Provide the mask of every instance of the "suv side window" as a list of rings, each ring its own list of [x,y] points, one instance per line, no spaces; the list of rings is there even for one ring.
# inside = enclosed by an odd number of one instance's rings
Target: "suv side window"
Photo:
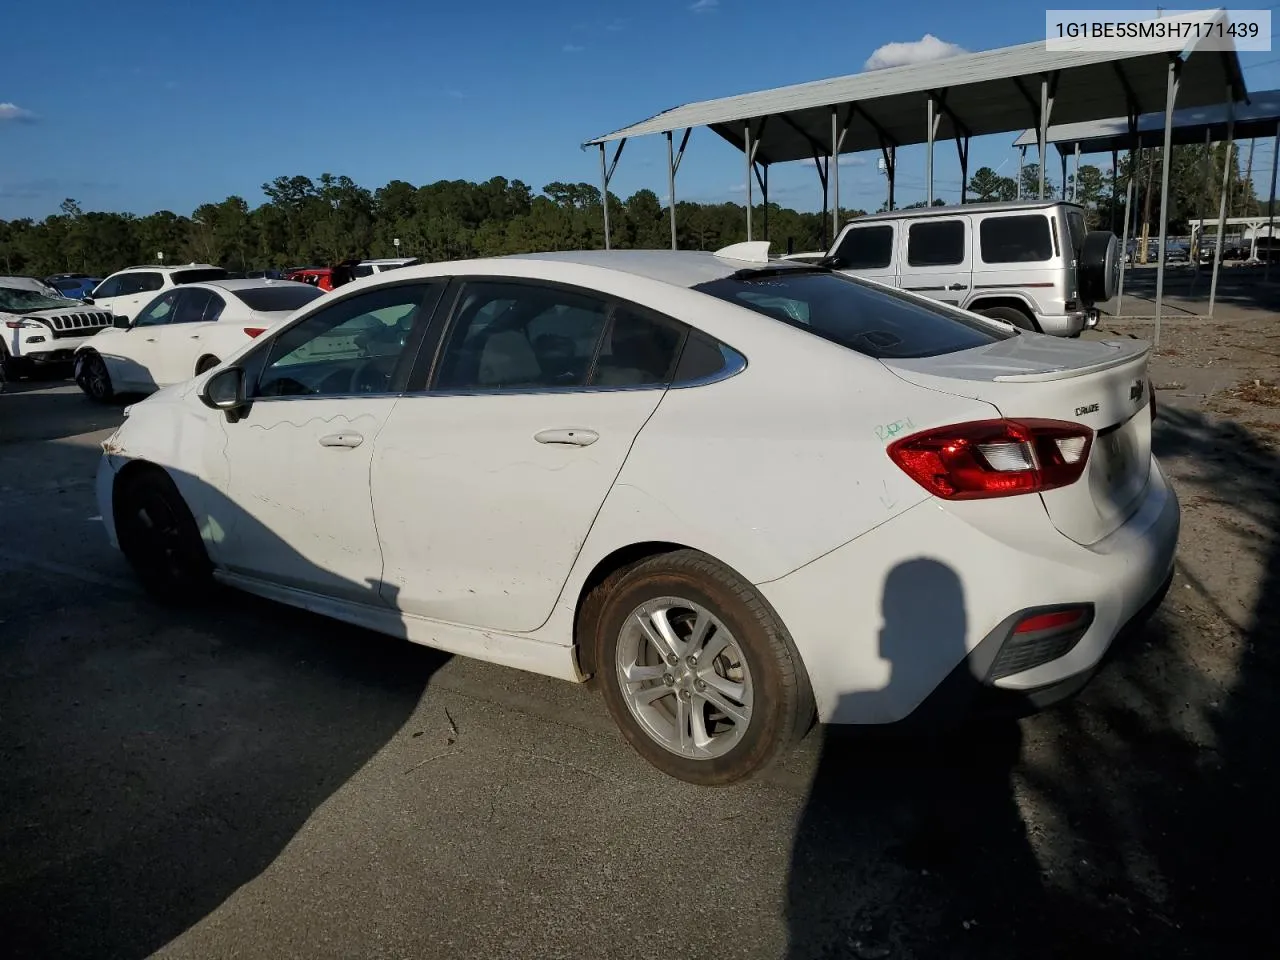
[[[95,299],[116,297],[120,295],[121,277],[110,277],[100,283],[92,292],[91,297]]]
[[[981,220],[979,227],[979,238],[982,262],[990,264],[1044,262],[1052,259],[1054,253],[1049,221],[1043,213],[990,217]]]
[[[177,291],[171,291],[156,299],[141,312],[134,323],[134,327],[146,327],[163,325],[169,323],[173,320],[178,293]]]
[[[437,282],[382,287],[345,298],[312,314],[274,338],[262,361],[263,367],[253,395],[259,397],[328,396],[356,396],[385,394],[391,390],[397,372],[408,359],[406,347],[416,326],[427,322],[444,285]]]
[[[907,259],[910,266],[946,266],[962,264],[966,259],[966,223],[961,220],[937,220],[911,223],[908,228],[908,243]]]
[[[885,268],[891,266],[894,240],[894,227],[890,224],[879,224],[873,226],[855,227],[847,230],[835,253],[840,269],[872,269]]]

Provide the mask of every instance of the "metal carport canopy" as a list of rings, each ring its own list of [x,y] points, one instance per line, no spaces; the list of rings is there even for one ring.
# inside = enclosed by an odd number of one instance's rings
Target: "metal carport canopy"
[[[1280,90],[1249,93],[1249,103],[1232,105],[1227,103],[1176,109],[1173,113],[1172,143],[1176,145],[1201,144],[1207,139],[1220,142],[1229,139],[1229,124],[1235,124],[1231,136],[1236,140],[1274,136],[1280,119]],[[1048,143],[1056,145],[1063,155],[1073,152],[1077,143],[1082,154],[1103,153],[1135,147],[1159,147],[1163,145],[1164,112],[1142,114],[1137,120],[1137,137],[1129,130],[1129,118],[1122,116],[1077,123],[1051,125],[1048,129]],[[1028,129],[1014,141],[1015,147],[1036,147],[1038,139],[1038,129]]]
[[[1195,53],[1196,44],[1173,38],[1154,52],[1130,53],[1105,50],[1048,51],[1043,41],[920,64],[885,69],[685,105],[586,142],[588,147],[645,135],[706,125],[741,151],[745,146],[744,129],[749,122],[757,162],[768,164],[928,142],[928,106],[932,99],[939,112],[937,139],[1006,133],[1040,124],[1042,80],[1056,76],[1051,115],[1055,123],[1075,123],[1113,116],[1118,112],[1141,114],[1164,107],[1170,57],[1182,58],[1179,104],[1184,107],[1207,106],[1246,98],[1243,77],[1235,51]],[[847,132],[833,151],[831,109],[837,108]],[[1221,15],[1211,10],[1204,19]]]

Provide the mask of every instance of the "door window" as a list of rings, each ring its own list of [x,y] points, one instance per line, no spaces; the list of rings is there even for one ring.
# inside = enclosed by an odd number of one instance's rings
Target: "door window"
[[[428,320],[442,286],[437,283],[385,287],[353,296],[315,313],[276,336],[263,357],[264,363],[254,396],[261,397],[320,396],[383,394],[391,391],[415,326]]]
[[[210,291],[198,289],[191,289],[180,292],[173,313],[172,323],[178,324],[203,322],[211,299],[213,295]]]
[[[912,223],[908,230],[908,263],[912,266],[950,266],[964,263],[966,259],[966,223],[961,220],[942,220],[938,221]]]
[[[134,327],[150,327],[163,325],[171,322],[175,312],[175,305],[178,298],[178,291],[170,291],[155,300],[139,314],[135,322]]]
[[[158,273],[144,271],[124,274],[119,277],[119,288],[116,295],[125,296],[159,290],[164,286],[162,276]]]
[[[120,277],[112,277],[105,280],[96,287],[91,296],[95,299],[111,298],[120,295]]]
[[[841,269],[879,269],[891,266],[894,237],[894,226],[887,224],[853,228],[847,231],[835,254]]]

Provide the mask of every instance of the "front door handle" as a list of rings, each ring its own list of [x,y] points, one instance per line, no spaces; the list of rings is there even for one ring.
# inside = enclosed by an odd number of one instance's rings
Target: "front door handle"
[[[322,437],[319,441],[320,445],[326,447],[355,448],[359,446],[363,443],[363,436],[357,433],[338,433]]]
[[[533,436],[536,441],[545,444],[560,444],[582,446],[589,446],[599,439],[599,434],[592,430],[581,428],[544,429]]]
[[[197,340],[201,339],[199,334],[193,334],[195,335],[190,335],[190,339]]]
[[[966,285],[962,283],[953,283],[947,285],[946,289],[952,291],[965,289]]]

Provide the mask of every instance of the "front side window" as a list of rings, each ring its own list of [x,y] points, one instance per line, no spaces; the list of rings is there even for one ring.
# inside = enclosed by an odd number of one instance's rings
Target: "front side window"
[[[139,314],[135,322],[134,327],[149,327],[163,325],[172,322],[178,297],[177,291],[170,291],[155,300]]]
[[[91,295],[94,299],[114,297],[120,295],[120,277],[112,277],[105,280],[96,287]]]
[[[909,265],[921,267],[958,265],[966,261],[966,223],[960,220],[940,220],[911,223],[908,228],[908,243],[907,258]]]
[[[390,391],[398,367],[404,360],[410,335],[416,324],[428,321],[441,287],[439,283],[385,287],[351,296],[313,314],[275,337],[266,353],[254,396],[263,397],[321,396],[380,394]]]
[[[979,347],[1014,335],[939,305],[921,303],[904,295],[848,276],[817,267],[742,273],[698,285],[692,288],[773,318],[877,359],[927,357]]]
[[[892,260],[894,233],[894,227],[890,224],[850,228],[840,243],[835,255],[841,269],[877,269],[890,267]]]
[[[1043,213],[1021,215],[990,217],[982,220],[979,227],[979,238],[982,262],[990,264],[1040,262],[1051,260],[1054,253],[1049,221]]]

